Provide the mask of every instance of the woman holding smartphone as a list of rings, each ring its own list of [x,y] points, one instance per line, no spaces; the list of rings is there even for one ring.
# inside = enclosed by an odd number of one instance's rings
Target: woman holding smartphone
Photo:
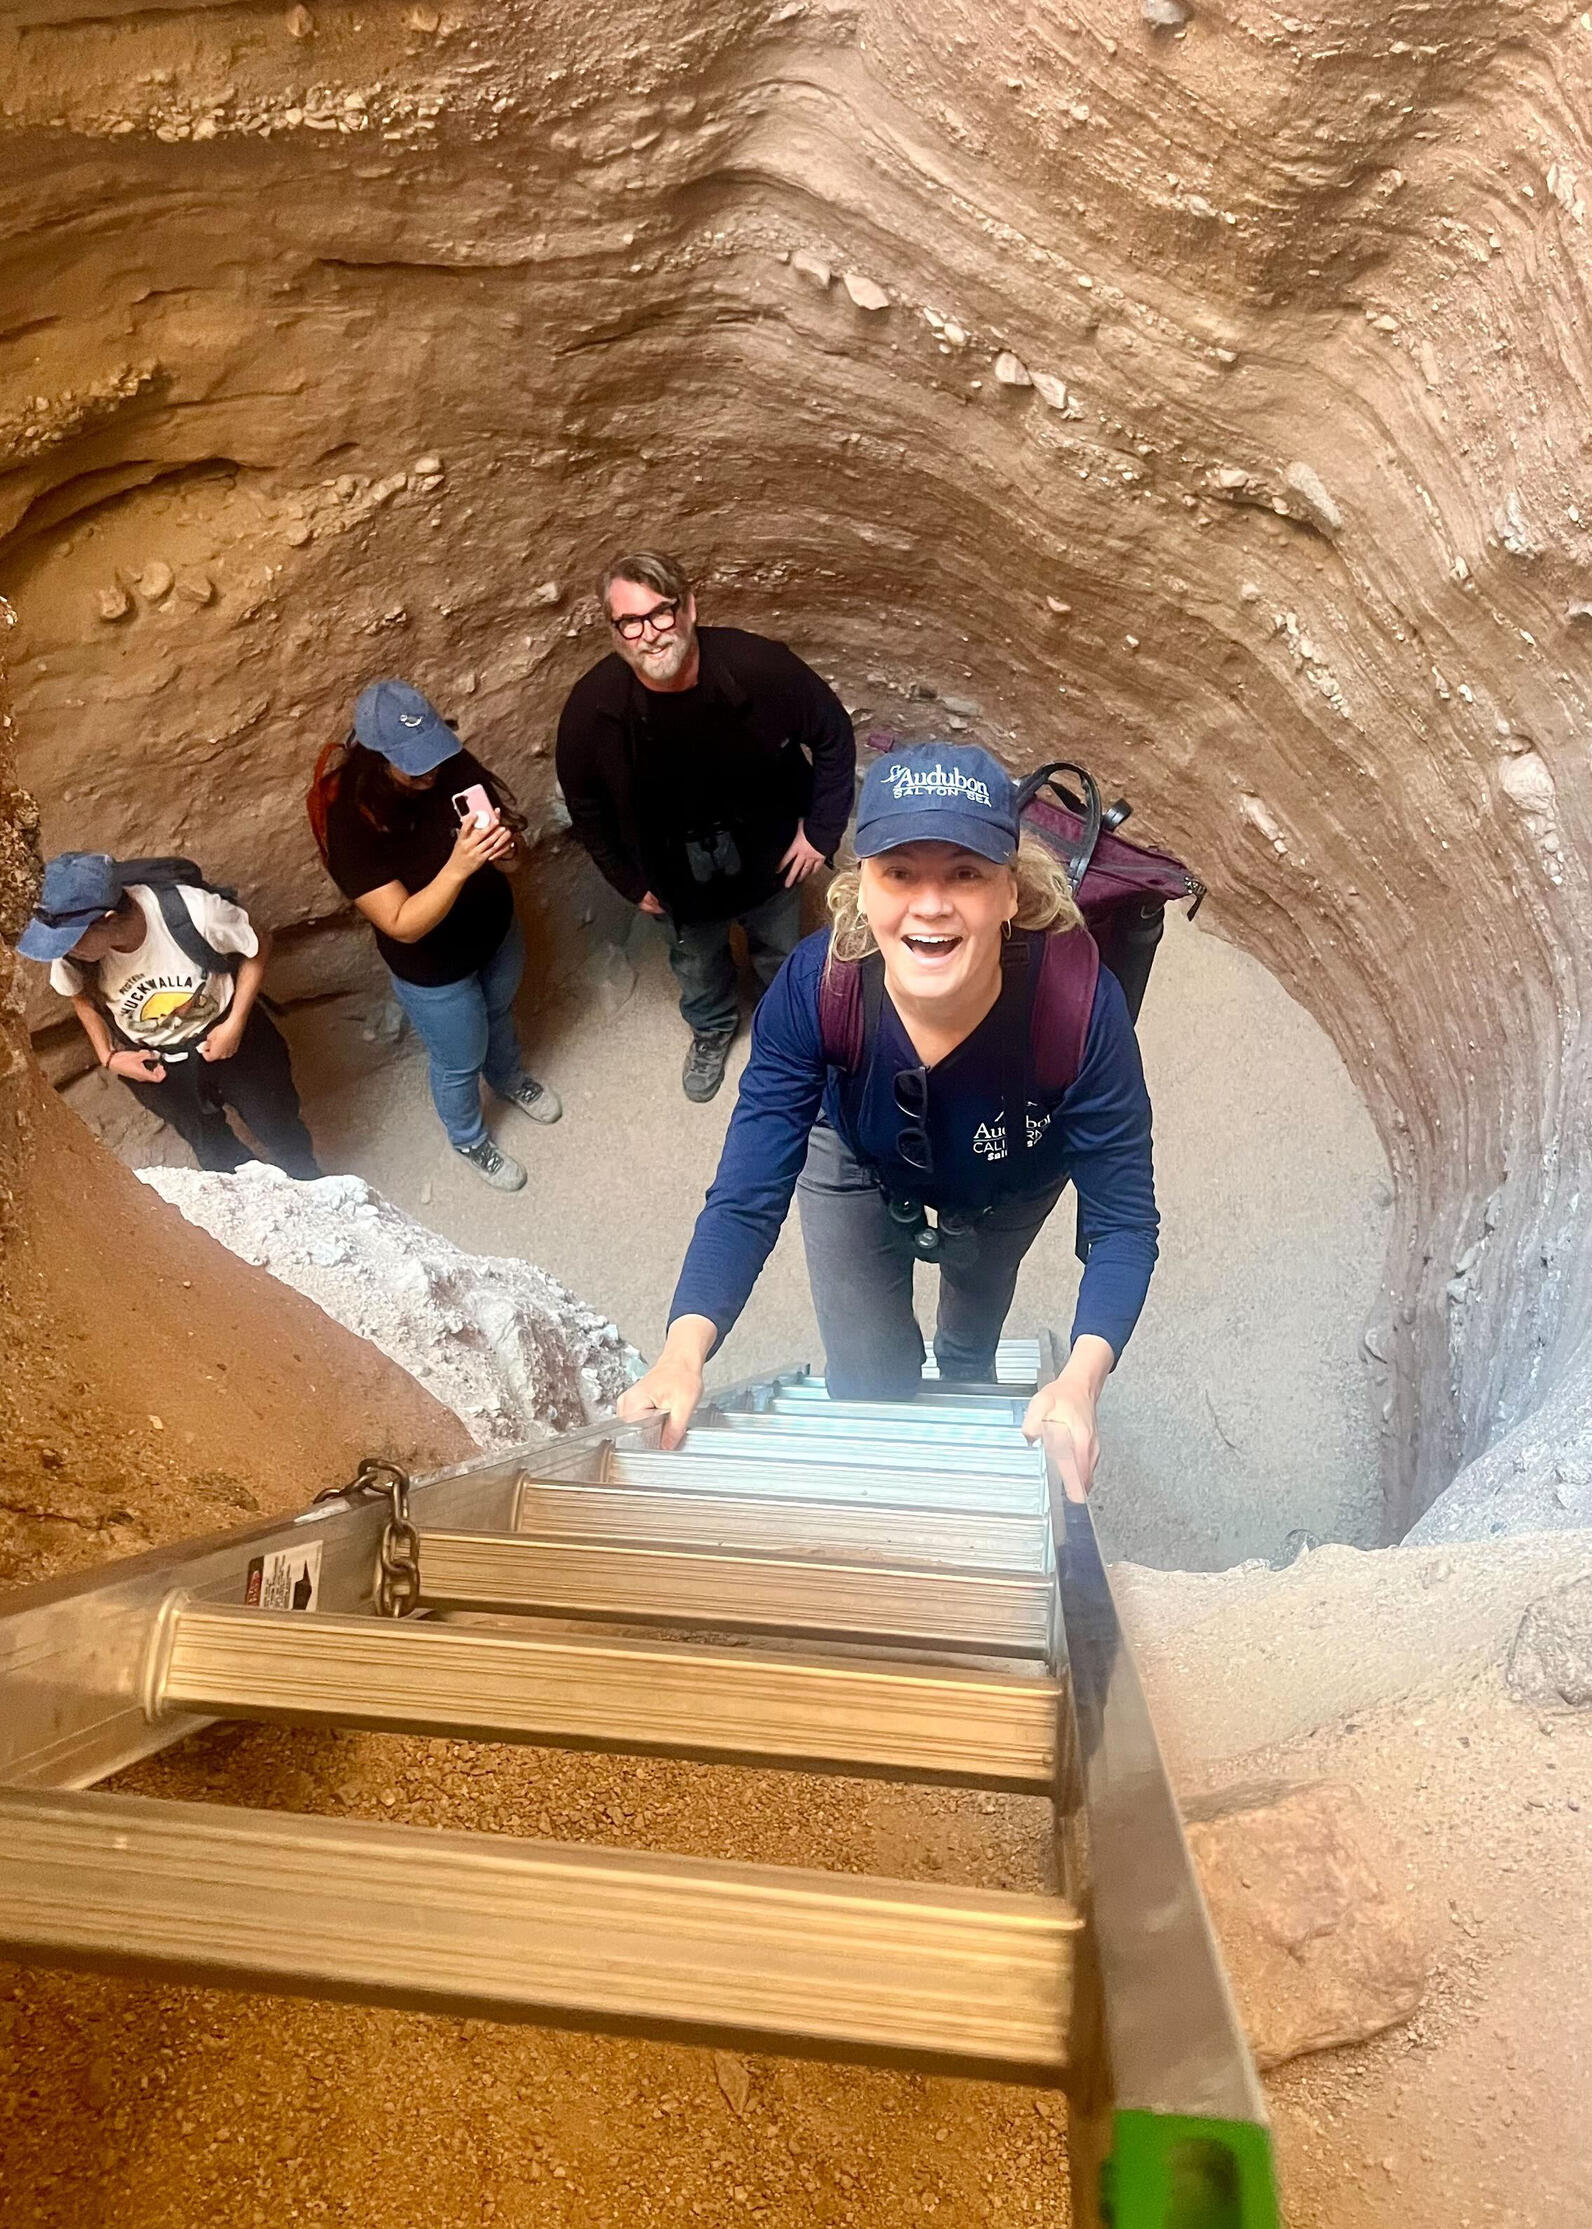
[[[525,960],[507,877],[524,857],[517,830],[523,825],[508,792],[459,742],[456,734],[420,691],[389,678],[366,687],[356,703],[352,736],[323,753],[308,798],[311,822],[331,877],[373,925],[379,952],[393,979],[394,995],[428,1050],[432,1098],[452,1147],[488,1184],[508,1192],[524,1187],[526,1169],[493,1141],[483,1117],[480,1081],[539,1123],[554,1123],[563,1111],[556,1093],[526,1072],[512,1011]]]

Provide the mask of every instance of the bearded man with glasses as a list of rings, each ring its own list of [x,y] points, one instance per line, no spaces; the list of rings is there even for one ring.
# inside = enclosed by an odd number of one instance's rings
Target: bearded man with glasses
[[[730,927],[739,922],[758,982],[766,989],[800,935],[800,886],[834,855],[850,814],[855,778],[855,738],[846,710],[823,679],[783,644],[739,629],[698,626],[692,587],[677,559],[643,550],[615,558],[603,572],[598,589],[614,648],[574,686],[559,722],[556,764],[575,834],[609,883],[634,906],[664,923],[683,1017],[693,1034],[682,1077],[687,1098],[705,1103],[719,1090],[740,1015]]]

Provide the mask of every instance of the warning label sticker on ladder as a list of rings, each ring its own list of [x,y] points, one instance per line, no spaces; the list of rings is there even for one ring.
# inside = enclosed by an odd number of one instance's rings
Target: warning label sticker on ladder
[[[275,1610],[314,1610],[318,1603],[323,1543],[317,1539],[297,1548],[274,1550],[250,1560],[244,1598],[245,1605]]]

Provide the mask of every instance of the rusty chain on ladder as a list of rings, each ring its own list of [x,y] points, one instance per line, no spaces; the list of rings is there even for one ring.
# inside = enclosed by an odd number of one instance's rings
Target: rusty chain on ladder
[[[420,1592],[419,1538],[409,1513],[409,1476],[403,1468],[385,1459],[367,1457],[361,1460],[354,1481],[348,1486],[324,1490],[315,1500],[387,1498],[391,1511],[380,1536],[374,1596],[378,1615],[395,1618],[405,1616],[416,1608]]]

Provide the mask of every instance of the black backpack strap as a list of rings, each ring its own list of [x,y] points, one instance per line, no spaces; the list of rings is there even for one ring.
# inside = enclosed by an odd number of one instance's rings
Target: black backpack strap
[[[1089,868],[1106,819],[1098,787],[1091,773],[1072,762],[1049,762],[1023,779],[1018,788],[1018,816],[1044,788],[1049,787],[1063,804],[1081,819],[1080,832],[1065,862],[1070,887],[1076,895]],[[1074,777],[1081,795],[1075,796],[1053,778],[1060,773]],[[1126,813],[1113,806],[1112,812],[1125,819]]]
[[[861,1041],[857,1072],[865,1072],[869,1065],[877,1038],[884,995],[884,965],[882,953],[875,950],[858,963],[861,998]]]
[[[1005,1014],[1001,1051],[1003,1107],[1006,1148],[1006,1175],[1008,1187],[1019,1181],[1029,1148],[1028,1107],[1032,1092],[1031,1030],[1037,969],[1032,966],[1029,934],[1015,930],[1003,947],[1001,1004]]]
[[[152,889],[167,931],[184,955],[208,973],[234,974],[243,955],[233,952],[223,953],[211,945],[198,928],[184,900],[181,887],[172,883],[144,885]]]

